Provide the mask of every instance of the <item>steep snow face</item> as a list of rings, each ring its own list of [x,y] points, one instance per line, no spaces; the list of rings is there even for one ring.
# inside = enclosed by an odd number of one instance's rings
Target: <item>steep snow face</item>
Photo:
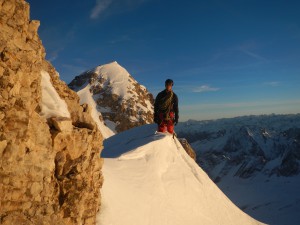
[[[97,110],[101,113],[107,124],[111,124],[113,129],[118,132],[126,130],[132,127],[138,126],[143,124],[152,123],[153,119],[153,97],[144,86],[140,85],[128,72],[116,62],[114,62],[101,66],[99,66],[76,77],[69,85],[69,87],[77,92],[85,88],[89,85],[89,89],[92,94],[94,101],[97,105]]]
[[[224,177],[217,184],[220,189],[238,206],[245,212],[257,219],[271,225],[291,225],[300,224],[300,176],[283,177],[259,175],[246,179],[235,177],[231,174]]]
[[[273,225],[279,225],[283,224],[287,225],[300,224],[300,218],[299,214],[300,208],[300,168],[300,114],[291,115],[249,116],[230,119],[224,119],[212,121],[189,121],[184,123],[180,123],[176,128],[178,135],[187,139],[197,154],[197,163],[207,172],[211,179],[215,181],[220,189],[236,204],[248,214],[260,220]]]
[[[41,81],[42,95],[40,103],[41,111],[41,116],[48,118],[55,116],[67,117],[70,118],[70,113],[69,113],[67,105],[65,101],[61,99],[57,92],[51,83],[49,74],[45,71],[41,71]]]
[[[114,130],[114,126],[111,126],[111,124],[105,124],[105,122],[103,120],[101,113],[97,110],[97,106],[90,92],[90,87],[89,83],[86,87],[77,92],[77,93],[80,98],[80,104],[84,104],[84,103],[88,104],[91,108],[91,115],[93,119],[96,123],[98,127],[101,132],[104,139],[110,137],[115,134]]]
[[[102,196],[102,207],[100,213],[97,217],[97,225],[130,225],[134,224],[163,225],[169,224],[176,225],[188,224],[189,225],[214,225],[218,224],[227,225],[247,225],[262,224],[247,215],[235,206],[218,188],[209,178],[206,174],[185,151],[176,138],[174,140],[171,135],[159,133],[155,134],[156,125],[145,125],[115,135],[110,138],[105,140],[102,155],[104,159],[103,173],[105,181],[101,190]]]

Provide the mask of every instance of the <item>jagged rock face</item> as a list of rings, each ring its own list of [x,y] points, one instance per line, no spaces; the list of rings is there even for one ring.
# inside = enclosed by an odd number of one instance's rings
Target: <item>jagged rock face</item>
[[[37,34],[39,21],[29,21],[29,4],[22,0],[0,0],[0,136],[0,224],[94,224],[96,214],[100,206],[100,195],[99,191],[103,181],[101,173],[102,161],[99,156],[102,148],[102,136],[90,115],[90,108],[86,105],[79,106],[79,97],[62,82],[52,65],[45,61],[45,51]],[[41,115],[41,100],[42,96],[41,79],[41,71],[46,71],[50,76],[52,85],[60,97],[66,104],[70,115],[69,118],[54,116],[48,118]]]
[[[113,121],[113,126],[110,126],[114,131],[119,132],[141,125],[151,123],[153,122],[153,106],[154,100],[152,94],[148,92],[146,88],[138,83],[127,71],[116,62],[113,62],[93,69],[83,73],[75,78],[69,85],[72,90],[79,91],[89,85],[90,90],[97,105],[97,110],[102,114],[103,120],[107,123],[112,124]]]
[[[242,178],[249,178],[261,174],[268,176],[276,175],[277,176],[291,176],[298,175],[300,171],[300,114],[295,115],[279,116],[244,117],[233,119],[205,122],[197,122],[193,121],[182,123],[177,126],[179,136],[187,138],[197,153],[197,163],[209,174],[211,178],[217,182],[229,174]]]

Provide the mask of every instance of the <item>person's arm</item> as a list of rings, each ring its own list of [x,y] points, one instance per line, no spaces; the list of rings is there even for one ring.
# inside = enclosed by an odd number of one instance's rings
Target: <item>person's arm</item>
[[[176,94],[174,94],[174,103],[173,107],[175,115],[175,122],[174,120],[175,124],[175,126],[178,122],[179,116],[178,101],[178,98]]]
[[[159,93],[155,99],[154,106],[154,122],[157,123],[158,123],[159,116],[158,113],[158,104],[160,96],[160,95]]]

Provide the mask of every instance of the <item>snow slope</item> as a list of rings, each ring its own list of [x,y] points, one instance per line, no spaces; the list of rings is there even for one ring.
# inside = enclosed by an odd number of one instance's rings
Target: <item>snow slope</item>
[[[114,130],[113,132],[113,126],[111,129],[102,121],[100,121],[99,117],[102,117],[100,112],[97,110],[97,106],[90,92],[90,87],[89,83],[86,87],[77,92],[77,93],[80,98],[80,104],[85,104],[83,103],[89,104],[89,105],[91,108],[91,115],[93,119],[97,125],[102,134],[105,139],[115,134]]]
[[[205,172],[190,158],[182,147],[177,139],[173,139],[171,135],[159,133],[154,134],[157,125],[151,124],[131,129],[113,136],[104,141],[104,149],[101,156],[104,157],[104,165],[102,169],[104,176],[104,183],[101,190],[102,194],[102,203],[100,213],[97,217],[97,225],[103,225],[200,225],[240,225],[261,224],[247,215],[234,205],[218,188],[209,178]]]
[[[250,215],[263,222],[273,225],[295,225],[300,224],[300,179],[299,175],[290,177],[280,177],[274,176],[268,177],[261,174],[249,179],[242,179],[237,177],[229,176],[224,177],[218,184],[217,182],[219,188],[238,206],[245,212]]]

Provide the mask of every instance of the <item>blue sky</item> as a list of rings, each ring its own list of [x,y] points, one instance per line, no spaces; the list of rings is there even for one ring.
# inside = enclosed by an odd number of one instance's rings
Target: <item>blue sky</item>
[[[46,58],[51,61],[67,84],[77,75],[84,71],[115,60],[128,70],[136,80],[147,87],[155,95],[164,88],[164,79],[171,78],[175,81],[174,90],[179,98],[180,120],[194,119],[201,120],[255,114],[271,114],[300,113],[300,1],[282,0],[240,0],[232,1],[212,0],[208,1],[146,0],[93,0],[51,1],[29,0],[31,7],[31,19],[41,20],[39,33],[47,53]]]

